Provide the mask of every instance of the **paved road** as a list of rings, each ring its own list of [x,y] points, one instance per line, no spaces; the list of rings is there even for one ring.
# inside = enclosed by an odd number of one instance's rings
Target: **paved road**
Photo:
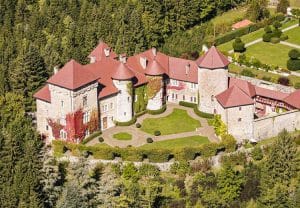
[[[102,137],[104,138],[104,142],[109,145],[115,147],[115,146],[120,147],[126,147],[129,145],[137,147],[146,144],[146,138],[151,137],[155,141],[161,141],[187,137],[201,135],[199,136],[204,136],[208,137],[211,142],[219,142],[219,140],[216,136],[213,127],[209,126],[206,119],[202,118],[195,114],[192,108],[183,107],[176,104],[169,103],[165,112],[159,115],[152,115],[146,114],[138,118],[137,121],[138,123],[142,123],[144,119],[149,118],[155,118],[164,117],[172,113],[174,108],[182,109],[186,110],[189,115],[193,118],[201,122],[201,127],[196,129],[194,131],[168,135],[164,135],[156,137],[141,130],[135,127],[135,125],[124,127],[119,126],[108,129],[103,132]],[[132,139],[127,141],[123,141],[119,140],[113,138],[113,135],[120,132],[126,132],[132,134]],[[98,139],[95,139],[91,141],[86,145],[94,145],[98,143]]]
[[[250,46],[258,43],[262,41],[262,38],[258,38],[260,39],[257,39],[248,43],[245,44],[245,46],[246,48]],[[282,30],[282,32],[286,32],[287,31],[295,28],[298,27],[298,24],[296,24],[291,26],[290,26]],[[233,51],[235,50],[231,50],[227,52],[232,53],[235,52]],[[299,46],[297,45],[296,45],[297,47]],[[292,45],[291,47],[293,47]]]

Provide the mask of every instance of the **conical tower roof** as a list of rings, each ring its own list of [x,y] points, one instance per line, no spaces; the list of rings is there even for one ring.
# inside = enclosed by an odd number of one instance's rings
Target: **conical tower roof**
[[[116,80],[127,80],[131,79],[135,76],[134,74],[124,63],[120,62],[119,66],[117,67],[115,72],[112,74],[112,78]]]
[[[212,69],[223,68],[227,67],[230,63],[226,56],[225,56],[220,52],[218,50],[215,46],[212,46],[207,52],[196,61],[197,65],[201,68]]]
[[[158,63],[156,59],[152,59],[154,60],[150,63],[148,65],[146,68],[145,74],[148,75],[155,76],[162,75],[166,73],[166,70],[161,66],[162,65]]]

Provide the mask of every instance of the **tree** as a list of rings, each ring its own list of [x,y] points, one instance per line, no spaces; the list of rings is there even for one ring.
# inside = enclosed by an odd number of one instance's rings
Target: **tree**
[[[300,70],[300,54],[299,50],[295,49],[291,49],[293,50],[290,50],[288,56],[289,54],[290,59],[287,62],[287,68],[292,71],[295,71]]]
[[[268,2],[265,0],[250,0],[249,6],[246,13],[247,16],[250,20],[255,21],[255,22],[263,19],[269,17],[270,14],[267,8],[267,6]]]
[[[233,46],[234,52],[238,52],[241,53],[245,51],[246,50],[245,45],[242,41],[241,38],[237,37],[233,43]]]
[[[280,0],[278,4],[277,5],[276,12],[280,12],[284,14],[285,14],[287,13],[287,9],[290,5],[289,0]]]

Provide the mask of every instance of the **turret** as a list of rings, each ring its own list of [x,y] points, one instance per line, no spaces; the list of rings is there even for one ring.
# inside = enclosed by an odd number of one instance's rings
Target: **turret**
[[[226,90],[228,87],[228,72],[227,68],[230,62],[229,63],[228,59],[213,46],[201,57],[196,61],[198,68],[198,73],[199,95],[199,101],[198,108],[202,111],[208,113],[216,113],[216,101],[215,96]]]
[[[165,74],[165,70],[154,57],[153,61],[148,64],[145,71],[146,76],[148,80],[147,91],[148,100],[147,109],[150,110],[158,110],[162,108],[163,104],[163,91],[164,87],[163,76]]]
[[[132,84],[132,80],[134,77],[134,73],[127,67],[125,63],[121,62],[115,72],[112,76],[113,82],[116,87],[119,91],[117,95],[117,101],[116,116],[115,120],[118,122],[126,122],[132,120],[132,114],[133,116],[132,108],[133,104],[132,97],[133,89]]]

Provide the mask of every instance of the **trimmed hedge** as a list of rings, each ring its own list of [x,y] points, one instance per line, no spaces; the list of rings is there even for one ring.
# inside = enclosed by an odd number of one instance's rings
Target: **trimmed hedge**
[[[160,109],[158,110],[147,110],[147,113],[153,115],[157,115],[162,113],[166,111],[167,106],[166,105],[162,105],[164,106]]]
[[[193,108],[195,113],[196,114],[200,117],[201,117],[205,118],[210,119],[214,118],[214,115],[212,114],[206,113],[198,110],[198,108],[197,104],[193,103],[185,102],[186,101],[181,101],[180,100],[179,105],[191,108]]]
[[[82,144],[85,144],[92,140],[98,136],[99,136],[103,133],[101,131],[97,131],[93,133],[88,137],[82,141]]]
[[[115,122],[116,126],[129,126],[136,123],[137,119],[135,116],[132,118],[132,120],[125,122],[119,122],[117,121]]]
[[[280,38],[276,37],[272,37],[270,41],[271,43],[276,44],[280,42]]]
[[[69,143],[64,141],[56,140],[52,142],[54,151],[54,155],[59,157],[63,155],[66,150],[70,150],[74,156],[80,156],[84,152],[89,152],[96,159],[112,160],[116,157],[121,157],[125,161],[143,161],[143,159],[148,158],[150,162],[166,162],[173,158],[179,161],[185,161],[194,159],[198,156],[209,157],[216,155],[218,151],[223,149],[226,147],[227,152],[235,149],[235,144],[231,147],[228,143],[224,144],[223,142],[219,143],[210,143],[192,147],[179,148],[167,149],[169,148],[153,149],[145,149],[142,147],[137,148],[133,147],[122,148],[114,147],[99,145],[91,146],[87,146],[80,144]]]

